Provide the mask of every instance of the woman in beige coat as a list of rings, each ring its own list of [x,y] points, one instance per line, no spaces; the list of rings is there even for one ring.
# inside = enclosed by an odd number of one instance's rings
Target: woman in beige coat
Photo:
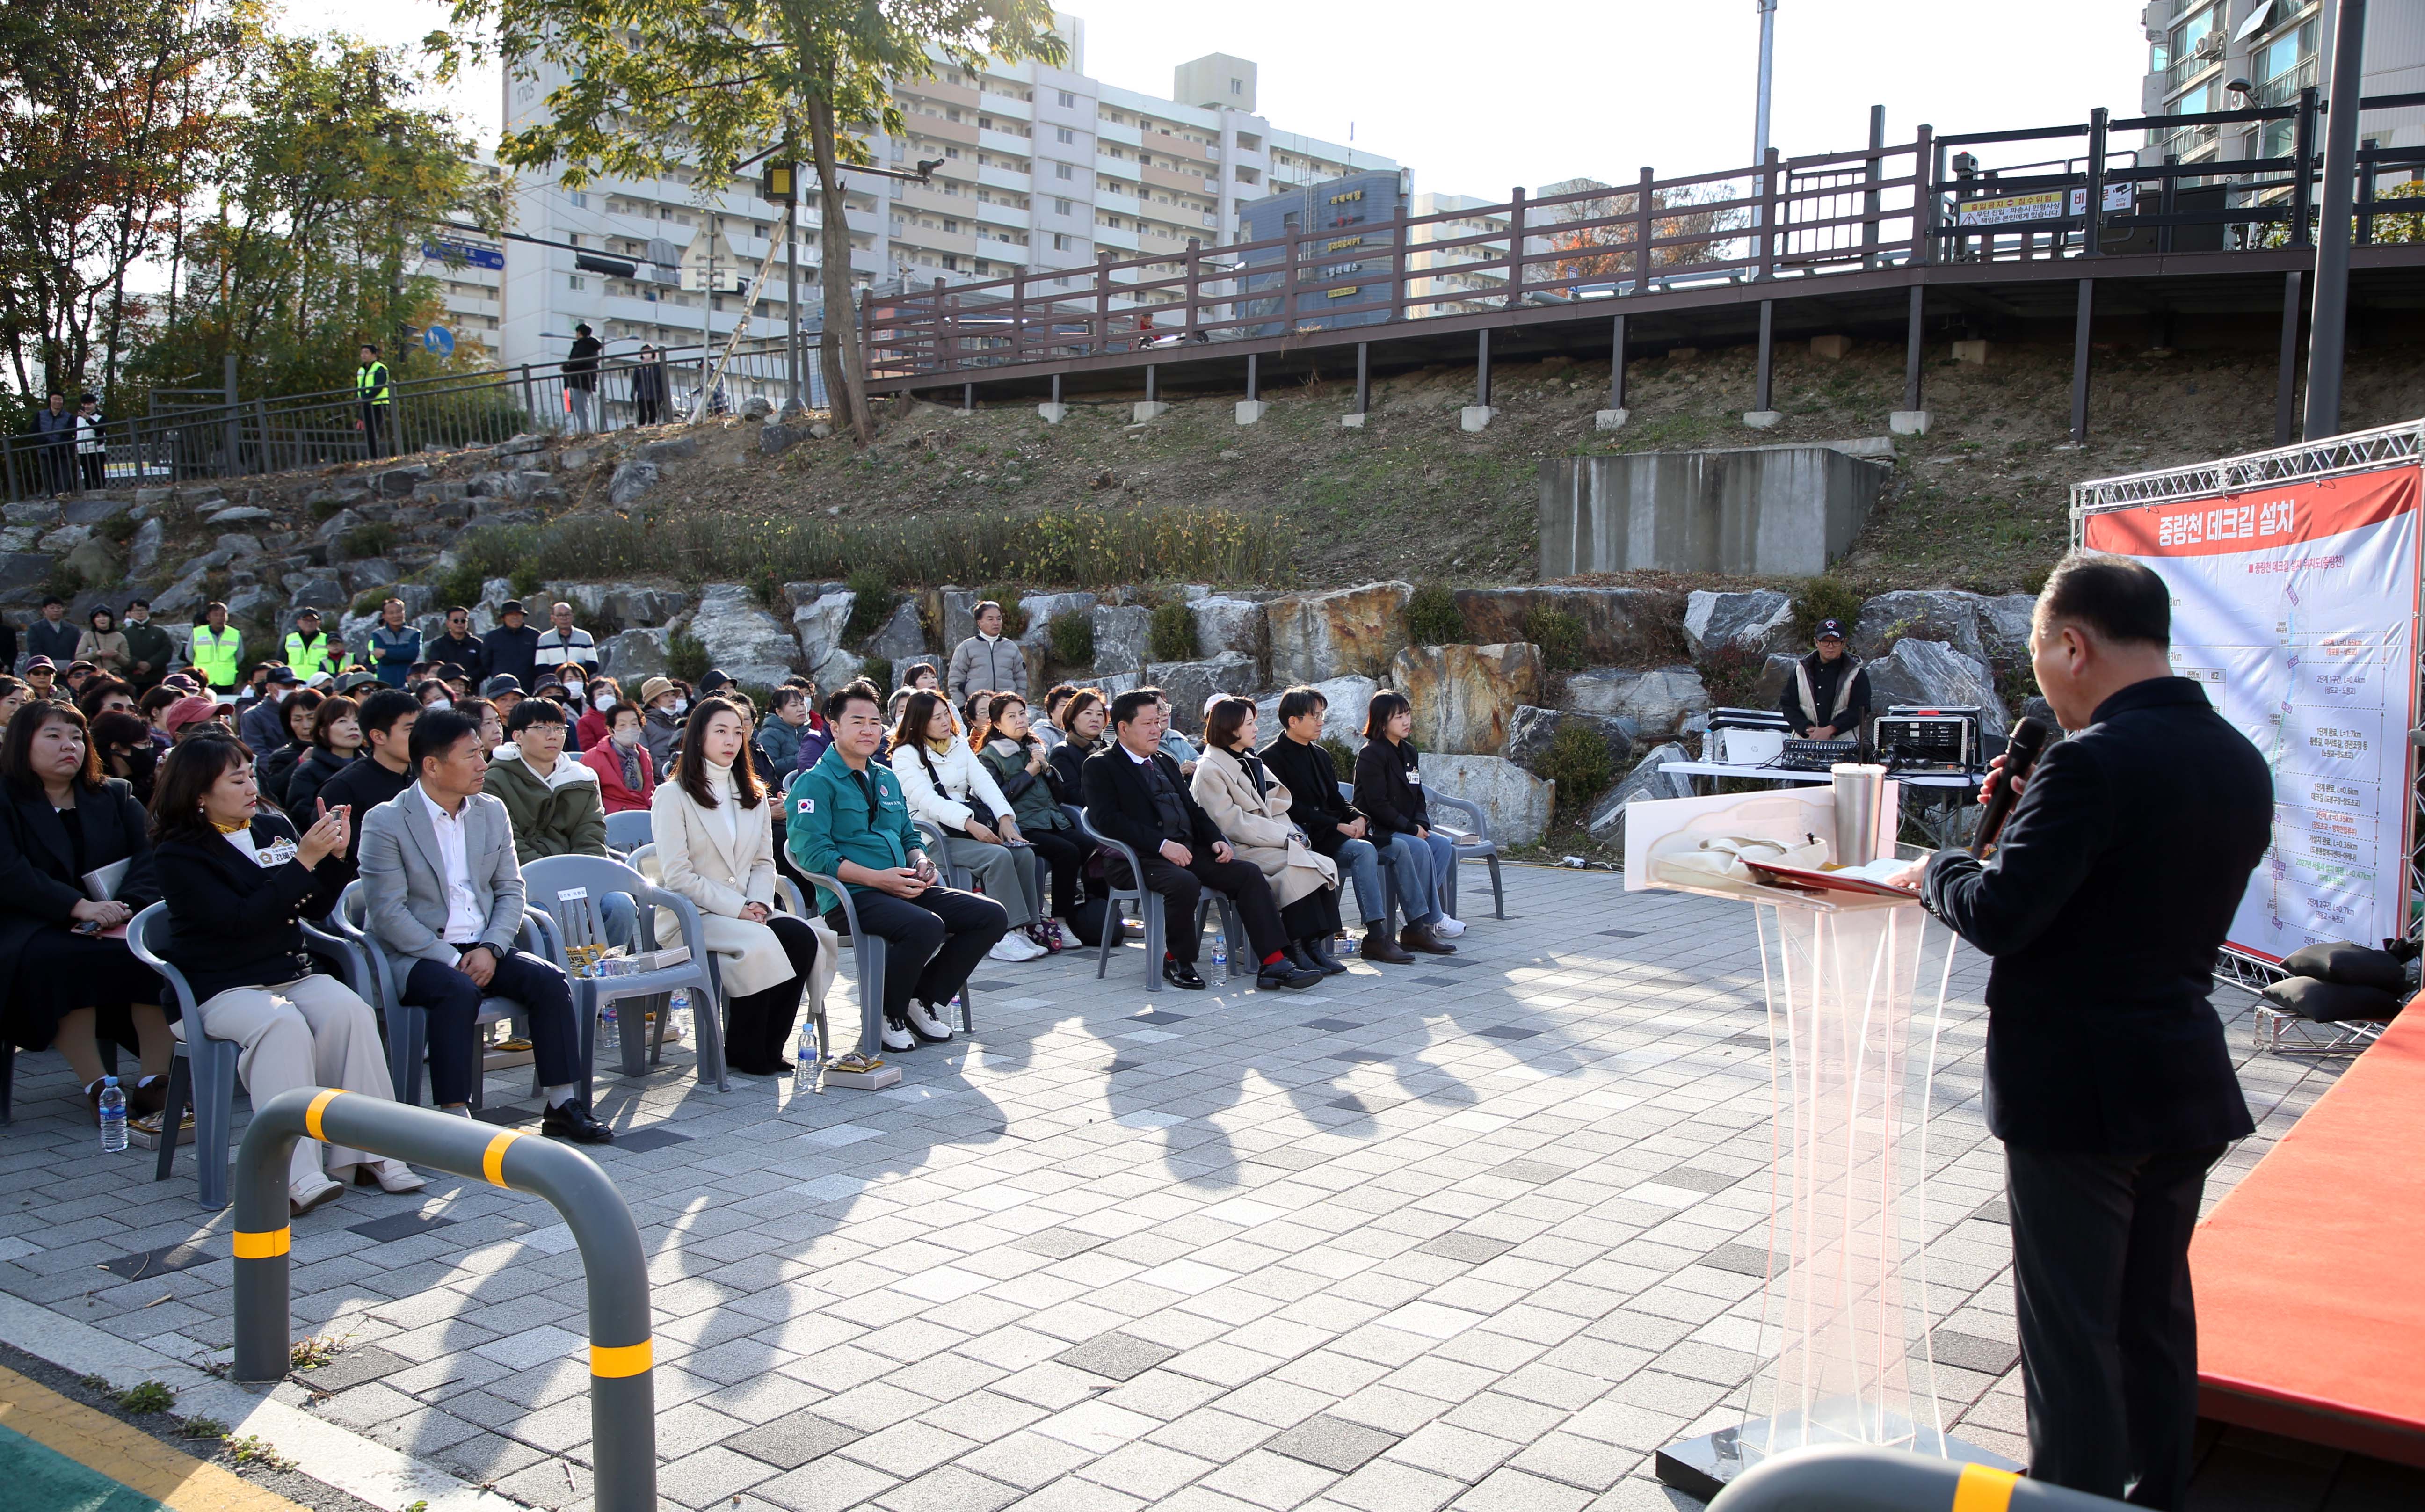
[[[731,1070],[747,1075],[780,1075],[795,1069],[784,1057],[804,989],[821,1019],[824,991],[835,970],[836,938],[819,922],[777,913],[774,908],[773,806],[779,799],[763,789],[747,755],[749,721],[740,707],[726,699],[702,699],[689,713],[679,763],[654,792],[650,805],[659,885],[688,899],[700,909],[704,945],[715,957],[726,1003],[726,1061]],[[673,921],[660,909],[659,938],[672,934]]]
[[[1338,907],[1339,876],[1334,861],[1311,849],[1304,833],[1290,817],[1292,795],[1254,752],[1258,711],[1244,698],[1227,697],[1215,700],[1206,712],[1205,748],[1190,784],[1192,794],[1229,842],[1238,859],[1257,865],[1269,882],[1290,941],[1289,954],[1298,966],[1337,975],[1347,967],[1329,955],[1327,947],[1341,926]]]

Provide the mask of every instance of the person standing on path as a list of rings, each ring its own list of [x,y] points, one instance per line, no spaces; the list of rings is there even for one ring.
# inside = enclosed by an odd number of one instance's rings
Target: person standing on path
[[[561,365],[574,432],[586,434],[594,430],[592,409],[603,343],[595,338],[588,323],[575,325],[575,337],[567,359]]]

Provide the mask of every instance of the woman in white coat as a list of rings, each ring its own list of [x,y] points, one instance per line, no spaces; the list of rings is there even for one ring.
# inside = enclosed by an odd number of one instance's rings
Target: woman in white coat
[[[729,1069],[748,1075],[780,1075],[794,1070],[784,1055],[804,989],[820,1005],[837,960],[835,937],[821,923],[777,913],[774,908],[773,804],[779,800],[763,789],[746,753],[750,722],[741,709],[727,699],[705,698],[689,711],[679,763],[651,796],[653,838],[661,885],[696,904],[702,917],[704,944],[715,955],[727,1005],[725,1042]],[[661,909],[658,927],[661,940],[674,933],[675,923]]]
[[[1339,876],[1335,862],[1311,849],[1304,833],[1291,817],[1292,792],[1268,769],[1253,749],[1258,719],[1255,704],[1242,698],[1225,697],[1213,700],[1206,715],[1205,748],[1190,783],[1191,793],[1228,841],[1238,859],[1259,866],[1269,883],[1290,941],[1288,952],[1297,966],[1337,975],[1347,971],[1326,949],[1341,925],[1338,908]]]
[[[986,895],[1004,907],[1012,927],[988,953],[988,958],[1005,961],[1030,960],[1048,954],[1025,934],[1040,916],[1035,853],[1020,836],[1011,804],[957,732],[953,710],[941,694],[923,688],[908,695],[891,736],[891,764],[902,785],[912,816],[940,830],[947,860],[973,875]]]

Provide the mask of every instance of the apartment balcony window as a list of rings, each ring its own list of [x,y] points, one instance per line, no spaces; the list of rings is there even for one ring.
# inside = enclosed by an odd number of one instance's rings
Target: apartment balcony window
[[[1075,96],[1073,92],[1066,89],[1057,91],[1058,102],[1059,105],[1065,108],[1075,108]]]

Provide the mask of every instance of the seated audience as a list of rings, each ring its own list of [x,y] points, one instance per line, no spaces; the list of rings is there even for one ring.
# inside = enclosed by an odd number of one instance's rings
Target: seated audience
[[[945,887],[910,819],[907,796],[895,771],[874,759],[884,732],[880,694],[863,678],[828,693],[822,712],[834,740],[816,765],[801,775],[792,788],[788,832],[793,860],[802,872],[830,877],[849,890],[860,927],[885,943],[882,1045],[891,1052],[907,1051],[920,1042],[947,1042],[953,1033],[940,1011],[964,989],[971,970],[1010,928],[1001,902]],[[820,885],[815,905],[837,932],[846,926],[839,900]]]
[[[284,786],[274,798],[301,826],[317,821],[317,800],[325,785],[361,756],[365,741],[361,726],[360,706],[350,698],[339,696],[323,699],[313,711],[308,745],[284,780]],[[342,848],[337,871],[344,871]]]
[[[396,796],[411,784],[409,745],[411,731],[421,713],[419,704],[404,690],[385,687],[373,682],[370,692],[361,698],[356,719],[366,747],[362,756],[324,780],[314,798],[331,807],[345,805],[357,816],[343,855],[332,860],[342,882],[355,880],[363,822],[374,809]]]
[[[643,739],[655,770],[661,775],[667,770],[675,748],[683,737],[688,706],[685,699],[669,678],[650,677],[642,684],[640,701],[645,713]]]
[[[1373,845],[1389,852],[1400,900],[1408,921],[1400,933],[1400,944],[1412,952],[1453,955],[1454,947],[1446,943],[1448,917],[1438,903],[1442,870],[1456,864],[1452,842],[1432,830],[1422,791],[1419,754],[1411,740],[1411,706],[1403,695],[1385,687],[1372,697],[1363,732],[1366,740],[1357,759],[1354,781],[1356,807],[1369,819]]]
[[[1082,772],[1084,761],[1103,747],[1109,709],[1100,689],[1077,689],[1062,707],[1065,739],[1049,752],[1049,766],[1056,800],[1065,807],[1084,805]]]
[[[1060,720],[1063,708],[1078,690],[1076,685],[1066,682],[1054,684],[1045,695],[1042,717],[1032,722],[1031,730],[1043,744],[1048,753],[1068,739]]]
[[[1130,846],[1144,868],[1143,888],[1163,898],[1165,926],[1164,979],[1185,989],[1201,989],[1206,984],[1194,968],[1200,943],[1196,909],[1203,888],[1210,887],[1233,899],[1255,956],[1258,987],[1303,989],[1324,979],[1321,970],[1298,966],[1288,955],[1288,938],[1262,871],[1239,858],[1189,792],[1177,762],[1161,750],[1164,716],[1160,689],[1144,687],[1121,694],[1111,705],[1114,743],[1087,759],[1081,774],[1087,821],[1099,833]],[[1116,857],[1108,865],[1123,873],[1127,863]]]
[[[134,712],[137,707],[135,691],[132,685],[117,678],[105,675],[97,675],[87,681],[74,701],[89,721],[107,712],[118,711]]]
[[[1307,835],[1290,815],[1292,791],[1273,775],[1253,749],[1259,715],[1252,700],[1225,695],[1214,701],[1206,722],[1204,753],[1190,785],[1192,794],[1241,859],[1257,866],[1270,885],[1290,941],[1289,954],[1297,964],[1333,975],[1347,969],[1327,953],[1340,926],[1336,863],[1312,849]]]
[[[910,665],[903,672],[899,687],[912,691],[940,691],[942,687],[940,676],[931,663],[921,661]]]
[[[452,707],[476,722],[481,733],[484,747],[492,751],[507,742],[503,716],[494,703],[483,698],[463,698],[456,700]]]
[[[1261,752],[1264,763],[1291,793],[1290,812],[1317,853],[1332,858],[1341,872],[1353,879],[1365,932],[1357,953],[1368,961],[1407,964],[1415,957],[1390,937],[1389,900],[1378,874],[1378,853],[1367,836],[1368,822],[1341,797],[1335,762],[1320,741],[1327,699],[1313,687],[1299,685],[1283,693],[1277,712],[1282,732]]]
[[[1016,693],[995,694],[986,713],[987,740],[977,758],[1008,800],[1020,831],[1051,873],[1051,908],[1028,931],[1031,941],[1050,951],[1059,951],[1065,944],[1054,917],[1068,918],[1082,898],[1084,863],[1094,848],[1079,837],[1074,821],[1061,805],[1050,779],[1051,770],[1043,744],[1029,731],[1025,700]]]
[[[404,684],[424,709],[452,707],[454,692],[444,682],[433,677],[425,677]]]
[[[579,760],[596,774],[603,812],[610,813],[649,810],[657,782],[654,764],[643,738],[643,711],[636,705],[618,702],[609,712],[603,737],[583,752]]]
[[[690,900],[700,911],[705,946],[718,957],[719,978],[727,1000],[725,1051],[730,1069],[744,1074],[773,1077],[795,1070],[785,1055],[805,990],[819,1003],[838,959],[835,937],[815,922],[776,912],[772,806],[777,801],[746,758],[750,725],[743,711],[728,699],[710,695],[690,710],[679,764],[653,794],[650,809],[661,886]],[[658,927],[661,939],[676,936],[674,919],[661,910]]]
[[[164,748],[152,740],[149,729],[139,716],[123,710],[113,710],[91,720],[89,730],[90,741],[101,754],[105,775],[126,782],[137,802],[148,806],[153,789],[156,764]]]
[[[22,706],[32,700],[32,691],[25,682],[12,675],[0,673],[0,728],[4,728],[7,721]]]
[[[31,701],[12,715],[0,745],[0,1031],[21,1051],[57,1047],[73,1070],[96,1121],[103,1076],[102,1039],[140,1050],[140,1076],[122,1079],[131,1117],[153,1116],[163,1107],[173,1046],[161,982],[119,938],[105,938],[159,896],[147,821],[125,782],[106,778],[81,713],[64,702]],[[105,901],[91,898],[83,878],[125,864]]]
[[[315,974],[300,923],[326,917],[342,888],[333,861],[345,847],[350,811],[334,807],[300,829],[261,801],[246,749],[233,740],[203,739],[180,746],[165,764],[152,816],[155,864],[171,927],[163,956],[184,973],[198,1002],[199,1032],[240,1044],[238,1073],[255,1104],[295,1087],[331,1087],[393,1101],[394,1096],[374,1009],[334,976]],[[420,1190],[426,1182],[402,1162],[304,1137],[294,1142],[289,1172],[290,1214],[298,1216],[339,1196],[347,1182],[377,1183],[391,1194]]]
[[[25,663],[22,671],[33,700],[46,701],[71,701],[61,698],[61,690],[56,685],[56,668],[48,657],[34,656]]]
[[[312,733],[324,695],[306,686],[288,694],[278,706],[281,727],[279,743],[255,757],[257,790],[274,805],[283,807],[286,787],[296,766],[312,748]]]
[[[1010,803],[954,729],[950,709],[938,693],[912,691],[892,736],[891,766],[907,796],[911,817],[935,827],[942,835],[946,862],[968,869],[981,890],[1005,909],[1011,930],[992,948],[990,958],[1011,962],[1033,960],[1048,952],[1026,933],[1037,921],[1036,870]]]
[[[300,681],[291,669],[278,663],[261,668],[257,697],[242,709],[236,727],[238,734],[258,756],[295,742],[282,712],[285,702],[302,691]]]
[[[508,743],[495,748],[484,779],[484,793],[502,801],[510,819],[518,862],[561,855],[606,856],[604,811],[598,773],[563,750],[569,727],[564,709],[550,700],[535,697],[518,704],[506,725]],[[628,948],[636,941],[635,909],[628,894],[611,893],[595,901],[608,942]]]
[[[770,700],[769,717],[756,729],[760,742],[778,772],[787,776],[797,767],[801,739],[810,723],[811,709],[808,693],[797,686],[786,685],[776,688]]]
[[[481,686],[479,695],[494,706],[501,721],[510,716],[513,708],[520,703],[526,695],[523,684],[513,674],[491,675]]]
[[[168,732],[172,745],[200,734],[217,732],[234,736],[230,706],[201,695],[189,695],[180,699],[163,714],[161,724]]]
[[[574,737],[579,750],[585,752],[608,739],[607,716],[621,700],[621,688],[615,679],[601,674],[587,680],[587,702],[575,723]]]
[[[541,1133],[585,1144],[610,1144],[613,1133],[593,1116],[580,1092],[582,1045],[567,977],[550,962],[516,948],[526,901],[506,806],[480,792],[488,762],[475,728],[452,709],[420,712],[410,734],[411,784],[366,815],[358,853],[370,928],[388,951],[410,961],[400,998],[427,1010],[428,1064],[433,1100],[443,1109],[465,1109],[478,1070],[477,1015],[481,1000],[490,994],[515,999],[523,1008],[546,1102]]]

